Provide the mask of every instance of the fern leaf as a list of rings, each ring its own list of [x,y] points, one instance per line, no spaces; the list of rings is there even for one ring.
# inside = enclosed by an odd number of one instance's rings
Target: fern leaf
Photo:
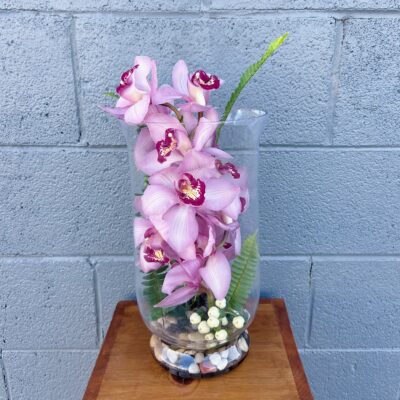
[[[112,92],[105,92],[104,95],[110,97],[114,98],[119,99],[119,97],[116,93]]]
[[[238,311],[242,310],[248,298],[256,276],[258,265],[259,256],[257,242],[257,234],[255,233],[248,236],[242,246],[241,252],[235,259],[232,264],[232,274],[230,287],[226,297],[227,307]]]
[[[152,321],[159,318],[165,316],[166,310],[162,308],[157,308],[153,306],[157,304],[167,296],[161,292],[161,290],[168,266],[163,266],[158,269],[144,274],[142,282],[143,288],[143,293],[149,306],[151,309],[151,313],[150,315]]]
[[[282,44],[286,39],[289,33],[285,33],[284,35],[278,38],[271,42],[268,48],[259,60],[255,63],[249,66],[242,75],[238,85],[235,89],[231,95],[229,100],[225,108],[224,114],[221,119],[221,123],[218,128],[216,132],[216,143],[218,142],[220,134],[221,129],[223,125],[230,113],[234,104],[242,91],[247,84],[256,73],[266,61]]]

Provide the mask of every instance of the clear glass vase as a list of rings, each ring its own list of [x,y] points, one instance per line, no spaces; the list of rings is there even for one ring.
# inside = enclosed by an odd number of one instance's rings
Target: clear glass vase
[[[167,296],[161,290],[167,272],[173,268],[170,263],[151,271],[143,272],[140,268],[136,268],[136,292],[137,302],[143,319],[152,334],[150,345],[156,360],[173,374],[183,378],[196,378],[214,375],[228,371],[240,363],[248,354],[250,341],[247,329],[253,320],[259,300],[259,259],[257,241],[259,214],[257,178],[258,172],[259,138],[265,123],[265,113],[257,110],[239,109],[232,113],[224,123],[210,122],[215,130],[220,133],[218,148],[231,154],[232,159],[220,161],[218,153],[213,155],[214,159],[222,173],[230,173],[233,179],[244,182],[240,199],[241,212],[238,218],[239,228],[230,216],[225,215],[221,217],[224,223],[219,232],[215,233],[215,242],[212,251],[223,251],[230,263],[231,275],[229,290],[225,298],[217,300],[205,283],[200,281],[197,291],[193,297],[182,304],[168,307],[154,307]],[[131,177],[132,197],[136,215],[140,215],[141,205],[141,195],[149,183],[148,178],[135,167],[135,148],[139,132],[144,127],[133,127],[122,124],[128,146]],[[143,254],[138,249],[136,255],[137,265]],[[224,230],[235,223],[237,227]]]

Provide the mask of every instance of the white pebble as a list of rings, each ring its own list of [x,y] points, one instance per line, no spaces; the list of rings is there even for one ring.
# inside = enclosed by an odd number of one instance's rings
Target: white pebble
[[[198,331],[202,334],[206,334],[210,332],[210,328],[206,321],[201,321],[198,326]]]
[[[215,303],[218,308],[223,309],[226,307],[226,300],[225,298],[221,300],[216,300],[216,302]]]
[[[191,324],[196,325],[200,323],[201,322],[201,318],[199,314],[195,312],[190,315],[190,320]]]
[[[214,328],[218,327],[220,322],[219,322],[218,318],[212,317],[211,317],[207,320],[207,324],[210,328]]]
[[[167,356],[169,361],[174,364],[175,363],[177,362],[178,358],[178,353],[171,349],[168,349],[167,352]]]
[[[227,349],[221,352],[220,353],[221,357],[224,358],[228,358],[229,354],[229,349]]]
[[[221,371],[225,369],[228,363],[228,360],[226,359],[222,359],[217,365],[217,369]]]
[[[227,317],[223,317],[221,320],[221,322],[222,326],[226,326],[228,325],[228,321]]]
[[[209,359],[212,364],[216,366],[220,363],[222,359],[219,353],[217,352],[216,352],[209,355]]]
[[[153,335],[152,334],[150,341],[150,346],[153,348],[157,345],[158,341],[158,340],[157,336]]]
[[[214,339],[214,335],[213,333],[209,333],[205,335],[204,338],[206,341],[212,341]]]
[[[238,345],[239,347],[242,351],[247,352],[249,348],[248,349],[248,345],[247,343],[243,337],[241,337],[238,341]]]
[[[203,353],[196,353],[195,358],[194,358],[196,363],[200,364],[200,363],[204,361],[204,357],[205,358]]]
[[[195,363],[193,363],[189,366],[188,371],[188,372],[192,374],[196,374],[200,373],[200,369],[198,365]]]
[[[227,338],[228,334],[226,330],[222,329],[218,331],[215,334],[216,339],[220,341],[228,339]]]
[[[241,316],[238,316],[234,317],[232,322],[235,327],[235,328],[239,329],[243,328],[245,321],[243,317]]]
[[[220,316],[220,312],[218,308],[214,306],[212,307],[208,310],[208,316],[211,317],[218,318]]]
[[[228,357],[229,361],[233,361],[239,358],[240,357],[240,353],[237,349],[236,346],[231,346],[229,349],[229,355]]]

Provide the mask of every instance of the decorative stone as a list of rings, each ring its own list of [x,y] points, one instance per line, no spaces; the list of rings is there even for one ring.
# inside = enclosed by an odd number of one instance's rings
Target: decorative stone
[[[214,339],[214,335],[213,333],[209,333],[205,335],[204,338],[206,341],[212,341]]]
[[[198,326],[198,331],[203,334],[206,334],[210,332],[210,328],[206,321],[201,321]]]
[[[223,351],[220,351],[220,354],[222,358],[228,358],[229,354],[229,350],[227,349]]]
[[[245,339],[242,336],[238,341],[238,345],[241,350],[245,352],[247,352],[249,348],[247,343]]]
[[[218,327],[220,323],[219,319],[214,317],[210,317],[207,321],[207,325],[211,328],[216,328]]]
[[[219,318],[220,314],[220,312],[218,308],[214,306],[212,307],[208,310],[208,316],[210,317]]]
[[[179,358],[179,362],[178,365],[183,368],[186,369],[187,369],[191,366],[190,365],[194,363],[194,359],[192,356],[185,354],[184,354]]]
[[[228,361],[226,358],[223,358],[217,365],[217,369],[221,371],[225,369],[227,367]]]
[[[231,361],[237,360],[240,356],[241,354],[236,347],[237,346],[232,346],[228,349],[229,351],[228,360]]]
[[[221,320],[221,324],[222,326],[226,326],[228,325],[228,321],[227,317],[223,317]]]
[[[212,364],[216,366],[219,364],[222,359],[220,354],[217,352],[216,352],[209,355],[209,359]]]
[[[205,360],[199,365],[200,367],[200,369],[201,373],[205,374],[209,373],[214,372],[217,370],[216,366],[214,366],[209,360]]]
[[[162,356],[163,348],[161,345],[162,344],[157,344],[154,348],[154,356],[155,356],[157,360],[161,361],[162,360]]]
[[[193,363],[189,366],[188,371],[191,374],[199,374],[200,372],[200,367],[195,363]]]
[[[158,336],[152,335],[150,340],[150,344],[151,348],[154,348],[157,344],[159,341],[160,340],[156,337]]]
[[[203,353],[196,353],[195,358],[195,362],[199,364],[204,361],[204,357],[205,358]]]
[[[216,302],[215,303],[218,308],[223,309],[226,307],[226,300],[225,298],[221,300],[216,300]]]
[[[163,361],[168,362],[168,350],[170,350],[166,347],[163,347],[161,357]]]
[[[215,335],[216,339],[220,341],[226,340],[228,335],[227,331],[223,329],[220,330],[215,333]]]
[[[232,322],[235,327],[235,328],[239,329],[243,328],[245,321],[245,319],[241,316],[237,316],[233,318]]]
[[[167,352],[167,357],[170,362],[174,364],[177,362],[179,355],[178,357],[178,353],[171,349],[168,349]]]
[[[197,353],[196,352],[195,350],[185,350],[185,353],[193,356]]]

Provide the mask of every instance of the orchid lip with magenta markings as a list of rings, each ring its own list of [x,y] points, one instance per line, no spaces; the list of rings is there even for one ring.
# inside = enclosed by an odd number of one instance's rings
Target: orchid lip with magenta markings
[[[114,107],[104,106],[103,110],[121,120],[127,142],[131,172],[132,200],[135,207],[134,239],[137,252],[136,295],[142,317],[152,334],[151,346],[155,359],[174,374],[185,378],[210,376],[229,371],[243,360],[249,350],[249,338],[247,330],[255,314],[259,299],[258,207],[257,182],[259,137],[265,124],[265,113],[257,110],[237,109],[233,107],[240,93],[251,78],[286,39],[286,34],[272,42],[261,58],[244,72],[224,111],[220,113],[211,103],[211,98],[225,82],[217,75],[198,69],[191,74],[184,60],[177,61],[172,71],[172,85],[158,85],[156,62],[147,56],[136,56],[132,67],[123,72],[119,85],[111,95],[118,98]]]

